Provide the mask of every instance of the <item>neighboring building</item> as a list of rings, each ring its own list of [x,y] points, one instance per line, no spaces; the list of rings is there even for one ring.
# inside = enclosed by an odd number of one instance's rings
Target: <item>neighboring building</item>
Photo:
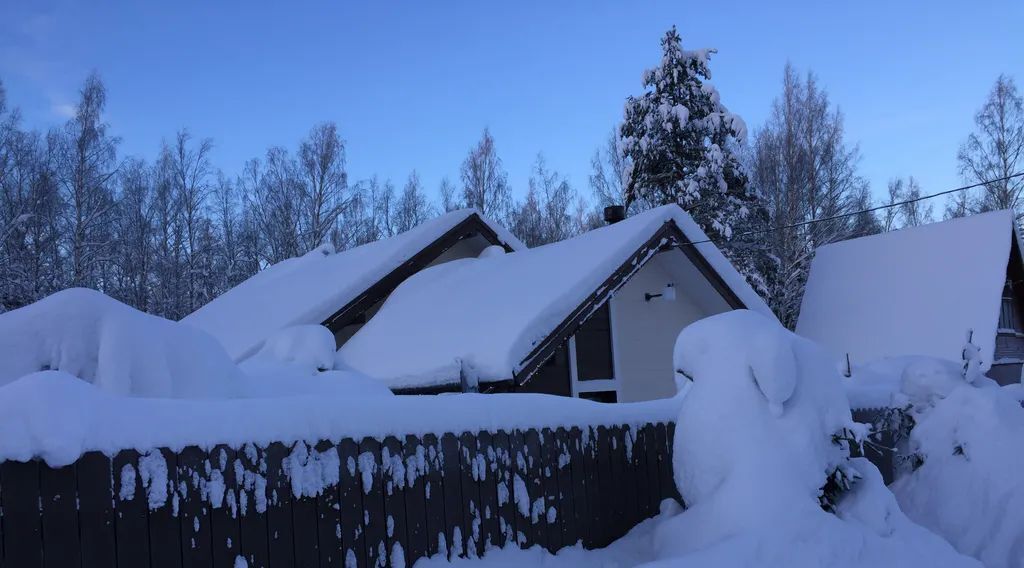
[[[233,359],[239,362],[255,353],[269,336],[286,327],[304,324],[322,324],[333,332],[338,346],[343,345],[379,308],[384,299],[403,281],[423,268],[462,258],[475,257],[488,246],[497,246],[507,251],[526,249],[525,245],[500,226],[488,220],[472,208],[447,213],[396,236],[339,252],[333,252],[329,246],[320,247],[302,256],[286,260],[264,269],[186,317],[182,321],[205,330],[219,340]]]
[[[386,382],[395,392],[426,393],[463,390],[537,392],[610,401],[634,401],[668,397],[676,393],[672,347],[681,328],[696,320],[732,309],[749,308],[775,319],[769,308],[679,205],[667,205],[560,242],[507,254],[492,247],[477,258],[460,260],[423,270],[399,286],[372,320],[338,350],[338,363]]]
[[[973,343],[979,347],[987,375],[1002,384],[1019,383],[1024,355],[1024,327],[1021,315],[1024,281],[1020,239],[1012,211],[1002,210],[820,246],[812,263],[796,332],[823,345],[840,357],[848,356],[854,366],[891,356],[924,355],[959,361],[970,329]]]

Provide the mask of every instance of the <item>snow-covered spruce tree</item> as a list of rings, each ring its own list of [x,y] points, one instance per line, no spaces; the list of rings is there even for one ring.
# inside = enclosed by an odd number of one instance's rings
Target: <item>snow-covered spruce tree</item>
[[[677,30],[673,26],[661,40],[663,56],[660,66],[644,71],[643,80],[645,91],[642,95],[628,98],[619,131],[621,156],[630,164],[624,190],[627,207],[635,201],[645,201],[653,205],[676,203],[682,205],[714,240],[729,239],[748,213],[753,199],[747,188],[747,180],[734,150],[746,137],[746,127],[741,118],[726,109],[710,79],[709,58],[714,49],[684,50]]]

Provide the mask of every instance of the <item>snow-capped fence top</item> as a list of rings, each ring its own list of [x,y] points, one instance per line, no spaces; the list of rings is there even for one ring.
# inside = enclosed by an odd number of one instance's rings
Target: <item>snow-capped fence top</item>
[[[0,566],[101,566],[405,566],[425,556],[477,557],[493,546],[543,546],[552,551],[582,540],[588,548],[605,546],[645,518],[655,515],[663,498],[678,498],[671,472],[672,424],[647,422],[604,426],[516,428],[323,440],[308,442],[230,445],[118,452],[112,457],[90,451],[70,465],[54,468],[40,460],[0,462]]]

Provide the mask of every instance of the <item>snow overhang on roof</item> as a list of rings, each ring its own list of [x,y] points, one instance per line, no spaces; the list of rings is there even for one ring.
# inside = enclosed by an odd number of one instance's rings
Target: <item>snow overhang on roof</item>
[[[969,329],[974,331],[973,343],[980,347],[985,370],[992,363],[1002,295],[1012,244],[1020,245],[1012,210],[1002,210],[820,246],[812,263],[796,332],[825,346],[839,356],[848,353],[854,365],[888,357],[921,354],[958,361]]]
[[[630,262],[638,269],[657,251],[656,247],[644,258],[643,251],[667,227],[672,227],[695,250],[724,290],[738,304],[774,317],[770,309],[719,251],[680,206],[669,204],[567,240],[519,252],[454,261],[422,271],[397,288],[374,318],[339,350],[339,363],[386,382],[392,389],[424,389],[457,383],[461,373],[484,383],[511,379],[522,371],[532,354],[586,306],[585,301],[600,293],[611,294],[609,278],[618,271],[629,272]]]
[[[467,222],[478,222],[487,228],[502,245],[513,250],[526,249],[525,245],[498,224],[490,221],[473,209],[463,209],[444,214],[401,234],[336,253],[328,246],[319,247],[302,256],[284,260],[259,272],[181,320],[202,329],[218,339],[233,359],[241,360],[255,352],[267,337],[276,331],[293,325],[322,323],[377,283],[400,268],[429,246]]]

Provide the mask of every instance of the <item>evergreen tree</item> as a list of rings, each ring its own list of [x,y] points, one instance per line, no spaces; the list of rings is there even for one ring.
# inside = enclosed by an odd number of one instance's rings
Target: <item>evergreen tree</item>
[[[638,200],[655,205],[677,202],[688,211],[712,239],[729,238],[747,215],[753,199],[747,189],[747,179],[734,152],[747,133],[742,120],[723,106],[717,91],[710,83],[709,58],[716,50],[708,49],[683,51],[678,31],[673,27],[665,35],[661,43],[663,54],[661,65],[645,72],[643,78],[644,94],[627,99],[624,118],[619,130],[621,155],[630,164],[624,190],[627,207]]]

